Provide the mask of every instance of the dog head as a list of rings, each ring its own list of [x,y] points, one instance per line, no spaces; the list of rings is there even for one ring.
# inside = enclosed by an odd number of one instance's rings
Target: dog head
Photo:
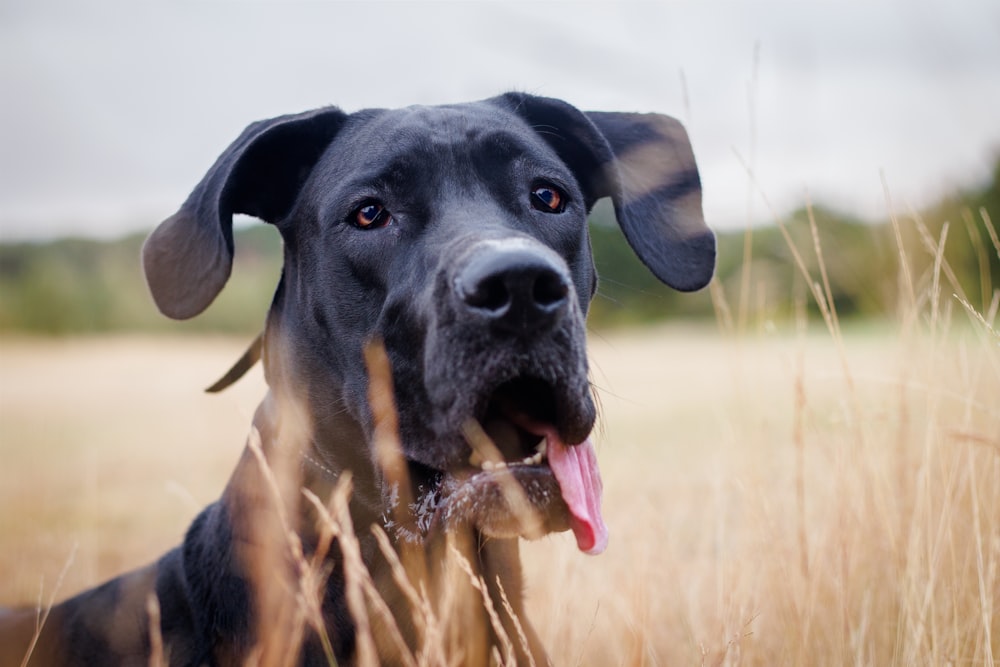
[[[596,284],[586,218],[597,199],[611,197],[619,225],[639,258],[665,283],[684,292],[706,286],[714,269],[715,240],[702,219],[700,181],[687,134],[676,120],[657,114],[582,112],[561,101],[518,93],[469,104],[346,113],[331,107],[254,123],[223,153],[178,212],[155,229],[143,248],[144,269],[157,306],[170,317],[191,318],[210,304],[229,278],[233,254],[232,214],[244,212],[276,225],[284,241],[284,270],[267,320],[265,367],[272,388],[279,377],[303,393],[316,435],[315,447],[342,469],[373,464],[366,442],[346,442],[323,426],[346,413],[370,439],[373,426],[362,346],[375,339],[383,341],[391,364],[403,452],[408,462],[423,526],[470,524],[487,535],[508,536],[523,532],[500,480],[515,478],[547,531],[573,528],[581,550],[600,551],[607,539],[599,509],[600,482],[589,437],[596,413],[588,380],[584,321]],[[469,448],[479,426],[492,444],[485,451]],[[394,489],[378,489],[387,500]],[[270,348],[280,340],[281,355]]]

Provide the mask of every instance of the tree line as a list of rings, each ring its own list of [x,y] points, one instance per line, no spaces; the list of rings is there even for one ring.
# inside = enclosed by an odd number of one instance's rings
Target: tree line
[[[824,270],[834,305],[841,319],[889,317],[910,294],[926,294],[939,264],[941,291],[960,296],[985,314],[1000,287],[1000,248],[996,236],[1000,221],[1000,157],[988,183],[956,193],[921,211],[896,211],[895,220],[863,221],[824,205],[802,208],[774,224],[719,233],[719,264],[712,288],[683,296],[659,284],[632,253],[615,224],[609,205],[598,204],[590,218],[591,239],[600,280],[589,321],[594,328],[658,321],[667,318],[716,319],[730,327],[785,323],[802,307],[814,316],[820,313],[815,299],[808,297],[811,281],[821,282]],[[172,322],[155,311],[141,275],[139,256],[143,233],[112,241],[65,239],[43,243],[0,243],[0,332],[31,334],[71,334],[117,332],[189,332],[254,333],[260,329],[280,273],[281,241],[272,227],[258,223],[236,230],[236,257],[231,282],[205,313],[189,322]]]

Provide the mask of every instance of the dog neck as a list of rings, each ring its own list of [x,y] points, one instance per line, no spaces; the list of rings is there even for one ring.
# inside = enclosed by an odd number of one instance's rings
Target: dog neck
[[[525,618],[522,599],[523,584],[517,539],[488,539],[472,528],[450,532],[433,531],[416,541],[403,539],[387,525],[389,513],[372,461],[358,457],[347,463],[339,454],[369,452],[362,427],[342,410],[320,424],[309,422],[304,404],[272,389],[257,409],[249,445],[223,498],[234,515],[233,525],[243,543],[254,545],[255,553],[247,557],[252,580],[254,571],[273,578],[274,568],[295,569],[285,558],[265,553],[268,540],[284,545],[286,538],[279,529],[283,522],[292,522],[306,558],[310,558],[321,541],[321,517],[315,505],[305,500],[304,491],[328,505],[346,471],[350,471],[353,486],[349,512],[361,559],[379,595],[396,614],[396,624],[406,643],[415,651],[422,641],[416,613],[393,571],[393,565],[380,548],[371,526],[383,529],[403,563],[413,589],[426,591],[437,616],[448,629],[448,640],[466,652],[469,664],[487,664],[493,647],[503,648],[494,624],[500,623],[520,664],[547,664],[543,647]],[[324,607],[343,608],[346,592],[343,564],[338,562],[327,584]],[[396,652],[380,620],[373,615],[370,621],[380,659]],[[290,572],[283,576],[292,591],[298,583]],[[336,543],[329,554],[342,560],[342,549]],[[270,515],[274,521],[261,520]],[[270,529],[270,537],[261,533]]]

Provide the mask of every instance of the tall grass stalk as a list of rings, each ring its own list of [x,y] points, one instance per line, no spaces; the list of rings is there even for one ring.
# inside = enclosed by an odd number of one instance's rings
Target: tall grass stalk
[[[44,605],[42,601],[44,589],[41,585],[38,594],[38,598],[35,608],[35,630],[21,663],[20,667],[26,667],[37,645],[39,638],[62,586],[63,580],[74,562],[78,548],[78,544],[74,544],[62,567],[47,601]]]
[[[706,665],[706,655],[726,655],[726,664],[995,664],[999,618],[994,612],[1000,599],[995,573],[1000,565],[1000,422],[1000,347],[995,324],[1000,301],[996,288],[979,311],[967,299],[944,254],[949,235],[949,224],[934,239],[920,216],[908,217],[932,263],[927,274],[916,279],[902,239],[905,223],[895,213],[886,187],[891,219],[898,245],[900,298],[893,344],[884,351],[896,358],[896,376],[858,365],[851,348],[869,341],[842,328],[826,274],[822,246],[811,206],[807,210],[819,277],[811,276],[802,253],[780,219],[774,217],[838,353],[844,390],[833,396],[818,397],[809,389],[825,382],[808,371],[805,343],[800,343],[791,379],[790,424],[792,490],[787,537],[771,532],[780,496],[780,476],[758,491],[764,525],[740,527],[723,520],[714,543],[732,543],[734,533],[755,543],[758,535],[773,538],[741,564],[753,583],[742,582],[725,564],[740,568],[724,555],[705,553],[706,565],[714,562],[716,586],[721,588],[714,610],[684,623],[695,628],[725,622],[732,599],[768,599],[754,624],[753,642],[743,641],[737,657],[728,640],[713,652],[699,643],[701,663]],[[734,430],[761,452],[770,450],[734,415]],[[963,306],[973,330],[955,323],[947,293]],[[658,655],[669,664],[686,662],[666,638]],[[712,290],[718,313],[725,313],[726,294],[718,284]],[[980,211],[994,248],[1000,250],[988,213]],[[982,294],[991,294],[987,269],[980,273]],[[821,416],[832,408],[839,417],[830,423]],[[749,473],[728,471],[739,479]]]

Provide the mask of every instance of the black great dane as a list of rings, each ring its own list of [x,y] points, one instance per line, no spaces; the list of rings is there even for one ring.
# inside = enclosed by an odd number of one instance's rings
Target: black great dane
[[[442,623],[454,658],[462,664],[487,664],[497,656],[521,664],[547,664],[544,650],[523,615],[518,538],[571,529],[582,552],[598,553],[609,540],[600,507],[601,484],[590,436],[596,417],[585,352],[585,317],[597,284],[586,219],[596,200],[610,196],[619,225],[636,254],[660,280],[681,291],[697,290],[709,283],[715,264],[715,239],[703,221],[699,175],[688,137],[679,122],[664,115],[581,111],[562,101],[515,93],[468,104],[345,113],[334,106],[253,123],[226,149],[178,211],[151,234],[143,249],[143,266],[156,305],[173,319],[194,317],[211,303],[231,275],[234,213],[250,214],[276,226],[284,243],[283,273],[267,317],[261,353],[270,391],[254,417],[253,439],[220,499],[196,517],[181,545],[154,563],[54,606],[37,638],[35,612],[5,612],[0,618],[0,664],[19,664],[31,644],[33,665],[175,665],[408,663],[430,630],[417,619],[372,525],[381,527],[396,550],[420,550],[432,571],[442,553],[465,553],[483,599]],[[273,479],[261,462],[292,451],[297,485],[325,501],[348,470],[354,485],[348,508],[360,557],[386,607],[362,624],[352,602],[346,536],[323,536],[316,504],[290,502],[281,518],[298,541],[300,558],[260,556]],[[280,653],[261,651],[262,644],[289,634],[259,588],[295,588],[295,561],[318,559],[323,582],[311,621]],[[396,454],[405,475],[392,476],[379,461],[369,346],[379,341],[395,403]],[[464,531],[466,548],[441,549],[445,536]],[[525,506],[536,520],[530,528],[520,517]],[[500,619],[487,618],[487,597]]]

